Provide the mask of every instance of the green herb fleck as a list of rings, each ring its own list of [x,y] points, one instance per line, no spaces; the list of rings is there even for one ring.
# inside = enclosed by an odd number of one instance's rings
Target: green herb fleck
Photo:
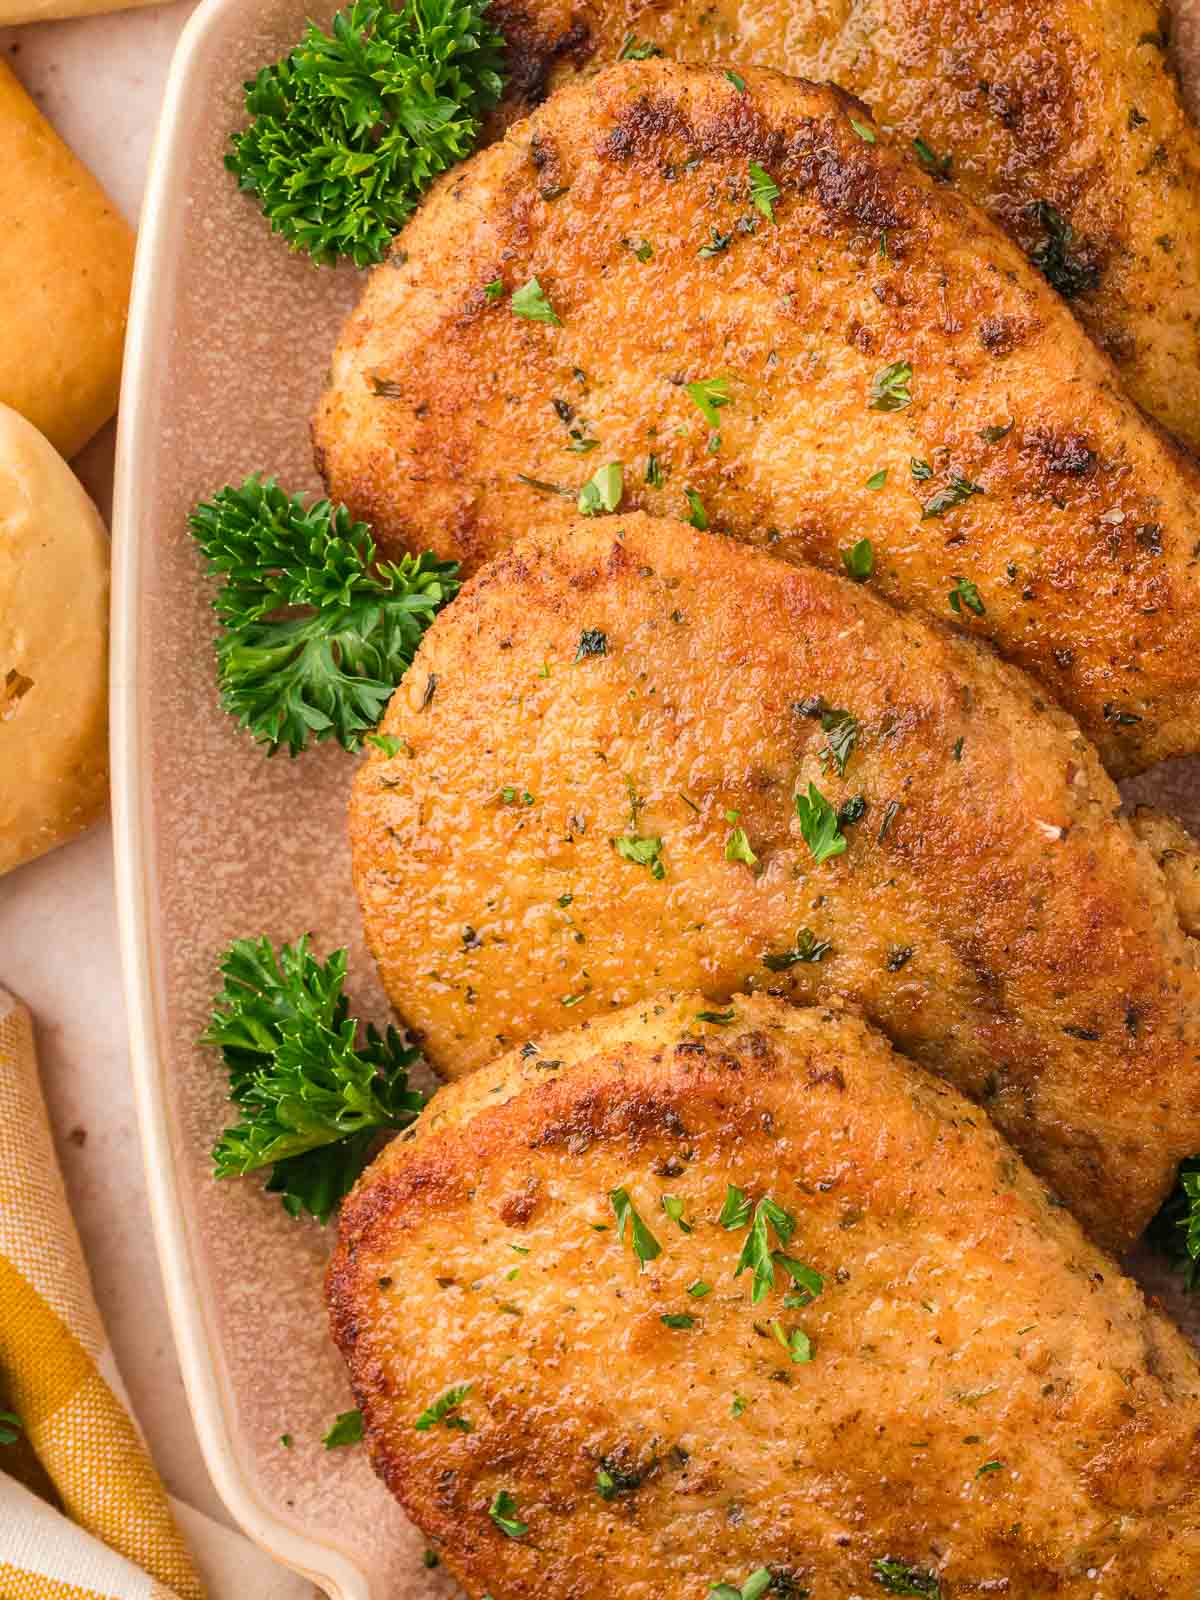
[[[578,648],[573,662],[577,663],[588,657],[607,655],[607,635],[602,631],[594,629],[584,629],[581,633]]]
[[[845,852],[848,842],[839,829],[837,812],[811,781],[806,796],[798,792],[794,797],[795,810],[800,823],[800,830],[816,865]]]
[[[716,427],[719,423],[719,409],[729,404],[728,381],[722,377],[703,379],[686,385],[686,392],[695,403],[710,426]]]
[[[468,1433],[473,1430],[473,1425],[467,1419],[454,1415],[474,1386],[469,1382],[450,1387],[417,1417],[413,1428],[424,1433],[440,1423],[449,1429]]]
[[[730,69],[726,69],[724,75],[729,82],[737,89],[739,93],[745,93],[746,87],[744,79],[738,74]]]
[[[623,1186],[610,1191],[609,1197],[617,1222],[617,1236],[624,1242],[628,1223],[633,1251],[643,1265],[661,1255],[661,1246],[637,1211],[627,1190]]]
[[[702,1011],[695,1014],[695,1020],[717,1025],[727,1025],[736,1019],[736,1010],[731,1008],[724,1012],[711,1011]]]
[[[498,1490],[489,1508],[489,1515],[497,1527],[510,1538],[521,1539],[528,1531],[528,1525],[517,1517],[518,1503],[515,1497],[506,1490]]]
[[[952,162],[952,155],[939,156],[933,148],[921,137],[913,139],[913,149],[922,167],[937,178],[944,179],[948,177]]]
[[[650,41],[640,41],[630,32],[625,38],[617,60],[623,61],[628,60],[643,60],[663,55],[662,48]]]
[[[774,180],[762,167],[754,163],[749,163],[749,197],[756,209],[770,222],[775,223],[774,203],[780,198],[781,192]]]
[[[662,1315],[660,1319],[665,1326],[678,1330],[688,1330],[695,1326],[696,1319],[688,1313],[670,1313]]]
[[[910,461],[910,471],[914,480],[920,482],[927,481],[933,476],[933,469],[929,462],[924,460],[913,457]]]
[[[880,1558],[873,1563],[872,1578],[888,1593],[901,1596],[918,1597],[918,1600],[942,1600],[942,1593],[936,1575],[932,1572],[892,1558]]]
[[[702,1298],[708,1295],[712,1290],[712,1285],[702,1280],[698,1279],[688,1286],[686,1293],[691,1297],[696,1298]]]
[[[1028,208],[1044,233],[1043,241],[1030,252],[1030,260],[1064,298],[1070,300],[1096,287],[1101,279],[1097,264],[1076,247],[1074,229],[1047,200],[1037,200]]]
[[[15,1413],[5,1410],[0,1410],[0,1445],[11,1445],[17,1442],[20,1433],[23,1429],[23,1424],[20,1419]],[[283,1435],[280,1442],[288,1441],[284,1447],[290,1447],[291,1440],[289,1435]]]
[[[803,1364],[811,1362],[812,1358],[811,1340],[799,1327],[786,1333],[777,1319],[771,1323],[771,1333],[788,1354],[791,1361],[795,1364]]]
[[[758,858],[751,848],[745,829],[741,825],[731,829],[725,841],[724,854],[726,860],[732,862],[741,862],[752,868],[757,864]]]
[[[652,453],[647,458],[644,477],[647,485],[657,488],[662,488],[664,481],[664,477],[660,463],[656,455]]]
[[[596,472],[580,489],[577,503],[579,512],[586,516],[616,512],[623,496],[623,462],[613,462],[600,467]]]
[[[865,483],[865,487],[870,490],[881,490],[885,485],[887,480],[888,472],[888,468],[884,468],[877,471],[868,477]]]
[[[873,128],[851,117],[850,122],[852,128],[859,138],[865,142],[874,145],[877,141],[877,137]]]
[[[363,1418],[361,1412],[356,1409],[339,1414],[322,1440],[325,1450],[347,1446],[360,1442],[364,1436]]]
[[[749,1403],[745,1397],[740,1395],[735,1395],[731,1403],[731,1416],[736,1419],[743,1415],[747,1408]]]
[[[378,749],[389,758],[393,758],[402,753],[407,748],[404,741],[393,736],[372,734],[364,737],[364,743]]]
[[[753,1208],[752,1203],[740,1188],[731,1183],[727,1185],[727,1191],[718,1220],[719,1225],[730,1231],[739,1230],[749,1222]]]
[[[913,376],[913,370],[908,360],[898,360],[877,372],[871,382],[869,394],[869,408],[883,412],[894,412],[905,408],[912,403],[912,395],[909,387]]]
[[[942,516],[948,510],[960,505],[973,496],[987,493],[983,487],[956,473],[951,475],[948,485],[937,491],[922,507],[922,521]]]
[[[549,302],[536,277],[532,277],[526,284],[513,292],[510,301],[510,308],[514,314],[526,319],[561,326],[561,320]]]
[[[648,868],[653,878],[660,881],[665,878],[665,864],[662,858],[663,841],[659,836],[645,837],[628,834],[614,838],[610,841],[620,857],[632,863]]]
[[[961,615],[965,607],[978,616],[985,615],[985,605],[975,584],[961,575],[954,575],[954,586],[947,597],[952,610]]]
[[[847,577],[852,581],[859,583],[865,582],[872,576],[875,566],[875,558],[872,544],[869,538],[863,538],[847,549],[840,550],[840,555]]]
[[[798,930],[795,944],[792,948],[778,952],[764,952],[761,963],[769,970],[779,972],[787,970],[799,963],[819,963],[832,948],[830,941],[816,939],[811,929],[805,927]]]
[[[690,509],[688,520],[691,525],[702,532],[709,528],[709,520],[704,506],[699,494],[691,488],[686,488],[685,493]]]
[[[684,1202],[681,1198],[664,1194],[661,1198],[662,1209],[671,1221],[675,1222],[683,1234],[690,1234],[693,1230],[691,1225],[685,1221],[683,1216]]]

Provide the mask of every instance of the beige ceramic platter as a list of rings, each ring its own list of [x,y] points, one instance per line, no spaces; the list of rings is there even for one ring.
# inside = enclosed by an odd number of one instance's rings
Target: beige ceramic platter
[[[354,1010],[382,1022],[387,1012],[363,946],[350,879],[343,810],[355,760],[336,747],[270,761],[219,712],[212,674],[210,592],[185,524],[193,502],[257,469],[273,472],[291,489],[316,489],[306,424],[340,321],[362,285],[360,273],[319,269],[287,252],[221,165],[228,130],[240,124],[241,81],[296,40],[308,15],[327,20],[331,0],[207,0],[188,25],[172,68],[140,240],[122,409],[115,520],[113,754],[120,908],[134,1063],[155,1226],[185,1378],[207,1464],[231,1513],[261,1545],[342,1600],[399,1600],[453,1592],[446,1577],[423,1567],[423,1542],[372,1475],[362,1449],[322,1450],[321,1438],[335,1415],[353,1404],[325,1327],[321,1280],[331,1238],[310,1222],[293,1222],[255,1182],[214,1184],[208,1154],[228,1111],[219,1063],[194,1043],[205,1022],[218,953],[234,937],[266,933],[278,942],[311,930],[321,951],[348,944]],[[1137,798],[1160,798],[1195,828],[1200,821],[1200,764],[1183,763],[1139,781]]]

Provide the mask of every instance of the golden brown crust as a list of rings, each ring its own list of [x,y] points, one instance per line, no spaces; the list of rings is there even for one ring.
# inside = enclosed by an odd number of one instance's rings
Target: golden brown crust
[[[1165,47],[1165,12],[1151,0],[988,0],[817,0],[683,0],[664,10],[652,0],[494,0],[491,15],[508,39],[514,72],[493,133],[532,111],[551,87],[615,61],[630,35],[684,61],[771,67],[805,78],[833,81],[871,105],[879,122],[909,139],[922,138],[939,159],[949,157],[950,180],[1036,258],[1047,247],[1046,203],[1074,229],[1066,271],[1054,274],[1087,332],[1116,361],[1131,396],[1194,447],[1200,447],[1200,161],[1196,131],[1183,107]]]
[[[1200,847],[1190,833],[1175,819],[1149,806],[1142,805],[1137,807],[1130,819],[1134,833],[1151,851],[1163,874],[1177,909],[1181,927],[1192,937],[1200,936]]]
[[[372,523],[384,546],[429,547],[474,567],[537,521],[569,512],[572,495],[602,462],[625,462],[625,506],[687,517],[686,489],[697,493],[714,528],[841,571],[841,550],[868,534],[876,550],[874,586],[888,597],[992,639],[1076,714],[1114,772],[1132,771],[1200,741],[1199,469],[1120,393],[1115,373],[1018,250],[978,212],[878,138],[870,145],[853,130],[866,114],[840,93],[749,70],[743,95],[720,72],[652,61],[626,63],[562,94],[438,186],[346,325],[315,422],[315,443],[332,494]],[[871,408],[872,380],[900,359],[912,363],[911,405],[891,413]],[[536,275],[563,325],[514,316],[507,296]],[[772,226],[748,199],[749,162],[761,164],[782,190]],[[685,385],[724,378],[730,398],[712,429]],[[947,599],[958,576],[976,583],[986,612],[952,611]],[[956,481],[983,489],[936,516],[921,513]],[[728,245],[702,259],[714,228]],[[528,481],[570,490],[565,499]]]
[[[350,810],[354,868],[369,943],[391,998],[442,1073],[458,1076],[517,1043],[668,987],[702,989],[715,1003],[750,985],[806,1002],[843,995],[858,1003],[904,1049],[984,1103],[1000,1127],[1106,1243],[1128,1243],[1143,1229],[1173,1179],[1173,1164],[1200,1147],[1200,980],[1160,871],[1117,815],[1119,796],[1075,724],[987,650],[894,612],[859,587],[710,535],[638,515],[600,518],[523,542],[476,577],[428,632],[381,725],[400,753],[372,752],[359,770]],[[844,828],[848,850],[817,866],[800,833],[792,797],[813,782],[834,808],[861,794],[866,814]],[[840,777],[814,699],[859,719],[858,741]],[[663,877],[617,853],[612,841],[629,833],[662,840]],[[800,927],[833,946],[825,958],[773,971],[764,961],[794,947]],[[758,866],[726,858],[734,811]],[[577,658],[584,629],[603,633],[605,653]]]
[[[945,1597],[1009,1595],[1029,1600],[1174,1600],[1189,1592],[1200,1563],[1200,1372],[1187,1343],[1047,1195],[981,1115],[950,1088],[895,1057],[858,1019],[738,996],[727,1026],[699,1023],[700,996],[655,999],[441,1090],[410,1141],[394,1141],[344,1205],[328,1286],[334,1333],[350,1369],[374,1465],[470,1594],[609,1600],[696,1600],[767,1565],[779,1591],[830,1597],[881,1594],[873,1563],[888,1556],[937,1573]],[[734,1267],[746,1233],[717,1222],[727,1183],[780,1204],[797,1225],[787,1253],[822,1274],[825,1287],[808,1307],[785,1306],[783,1270],[758,1306]],[[644,1269],[617,1232],[608,1194],[623,1185],[662,1250]],[[472,1384],[457,1413],[472,1431],[413,1424],[453,1384]],[[525,1536],[508,1538],[487,1514],[499,1491],[513,1496]],[[812,1361],[793,1363],[772,1332],[810,1337]],[[682,1200],[685,1233],[661,1209],[664,1193]],[[612,1499],[596,1492],[601,1467],[616,1479]]]

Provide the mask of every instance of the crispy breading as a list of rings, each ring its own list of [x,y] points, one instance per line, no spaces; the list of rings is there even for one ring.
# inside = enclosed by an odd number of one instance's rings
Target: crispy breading
[[[616,60],[621,51],[652,45],[686,62],[775,68],[804,78],[834,82],[871,105],[878,121],[908,140],[922,139],[926,163],[992,216],[1046,270],[1090,335],[1114,358],[1131,396],[1196,449],[1200,445],[1200,147],[1167,55],[1166,11],[1151,0],[988,0],[796,0],[678,0],[666,9],[648,0],[493,0],[490,15],[509,41],[510,86],[491,133],[532,111],[550,87]]]
[[[328,1283],[334,1333],[349,1366],[374,1466],[470,1595],[569,1596],[573,1600],[694,1600],[767,1567],[774,1595],[882,1595],[879,1561],[904,1563],[914,1585],[891,1593],[1055,1600],[1181,1600],[1200,1572],[1200,1369],[1184,1338],[1054,1202],[975,1107],[895,1054],[856,1018],[738,995],[726,1024],[700,1022],[701,996],[660,997],[501,1061],[437,1095],[411,1138],[393,1141],[345,1202]],[[780,1207],[764,1245],[821,1277],[797,1295],[796,1268],[764,1266],[760,1301],[736,1266],[750,1230],[719,1221],[728,1185]],[[652,1240],[639,1233],[645,1268],[609,1196],[624,1189]],[[451,1390],[440,1420],[417,1421]]]
[[[356,776],[350,819],[355,877],[369,942],[388,993],[440,1072],[457,1077],[520,1042],[668,988],[700,988],[716,1004],[750,985],[805,1003],[843,995],[861,1006],[906,1051],[986,1105],[994,1120],[1105,1243],[1126,1244],[1140,1233],[1173,1181],[1175,1163],[1200,1148],[1200,976],[1160,870],[1117,813],[1120,796],[1074,723],[985,647],[898,613],[848,581],[636,512],[525,540],[475,577],[429,630],[380,727],[398,753],[373,748]],[[793,802],[813,786],[843,820],[844,851],[817,864]]]
[[[1163,872],[1183,928],[1192,937],[1200,936],[1200,846],[1178,821],[1153,807],[1143,805],[1137,807],[1130,819],[1134,834],[1147,845]]]
[[[384,547],[427,547],[475,566],[538,520],[569,512],[580,486],[603,463],[624,462],[625,506],[708,519],[714,528],[841,571],[841,551],[865,535],[875,546],[875,587],[889,597],[993,640],[1077,715],[1115,773],[1200,746],[1200,468],[1124,397],[1114,370],[1015,246],[978,211],[877,137],[869,144],[854,129],[864,114],[842,94],[747,68],[743,94],[721,72],[653,60],[627,63],[570,88],[439,184],[345,326],[313,428],[330,492],[372,523]],[[512,294],[535,276],[561,325],[514,314]],[[979,601],[948,603],[960,577],[977,586]],[[781,191],[751,196],[752,163]],[[719,380],[718,397],[688,387]]]

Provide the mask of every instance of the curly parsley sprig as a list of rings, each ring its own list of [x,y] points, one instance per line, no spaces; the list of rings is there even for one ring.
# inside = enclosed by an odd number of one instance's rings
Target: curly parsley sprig
[[[376,550],[367,525],[353,521],[347,509],[322,500],[306,507],[301,496],[290,497],[271,480],[252,476],[239,488],[227,487],[195,508],[188,523],[214,574],[225,579],[213,605],[223,628],[215,643],[222,704],[272,754],[285,744],[294,757],[312,741],[335,737],[344,748],[354,751],[376,724],[435,613],[459,591],[458,567],[426,553],[376,565]]]
[[[408,1126],[422,1108],[426,1097],[408,1086],[408,1070],[419,1052],[405,1047],[394,1027],[382,1034],[368,1025],[362,1045],[343,990],[346,973],[346,950],[337,950],[322,963],[310,952],[306,936],[276,951],[267,938],[235,940],[219,962],[225,985],[215,999],[211,1021],[199,1042],[220,1048],[229,1074],[230,1094],[242,1119],[223,1133],[213,1151],[215,1177],[229,1178],[271,1167],[268,1190],[281,1193],[285,1208],[294,1216],[307,1209],[324,1224],[364,1167],[377,1132]]]
[[[285,59],[266,67],[244,85],[249,127],[232,135],[226,162],[243,190],[255,193],[272,229],[285,237],[293,251],[307,251],[319,265],[348,255],[359,267],[378,262],[432,180],[473,151],[485,116],[502,93],[503,37],[486,19],[487,0],[409,0],[397,10],[373,0],[356,0],[334,16],[329,33],[310,22],[299,44]]]

